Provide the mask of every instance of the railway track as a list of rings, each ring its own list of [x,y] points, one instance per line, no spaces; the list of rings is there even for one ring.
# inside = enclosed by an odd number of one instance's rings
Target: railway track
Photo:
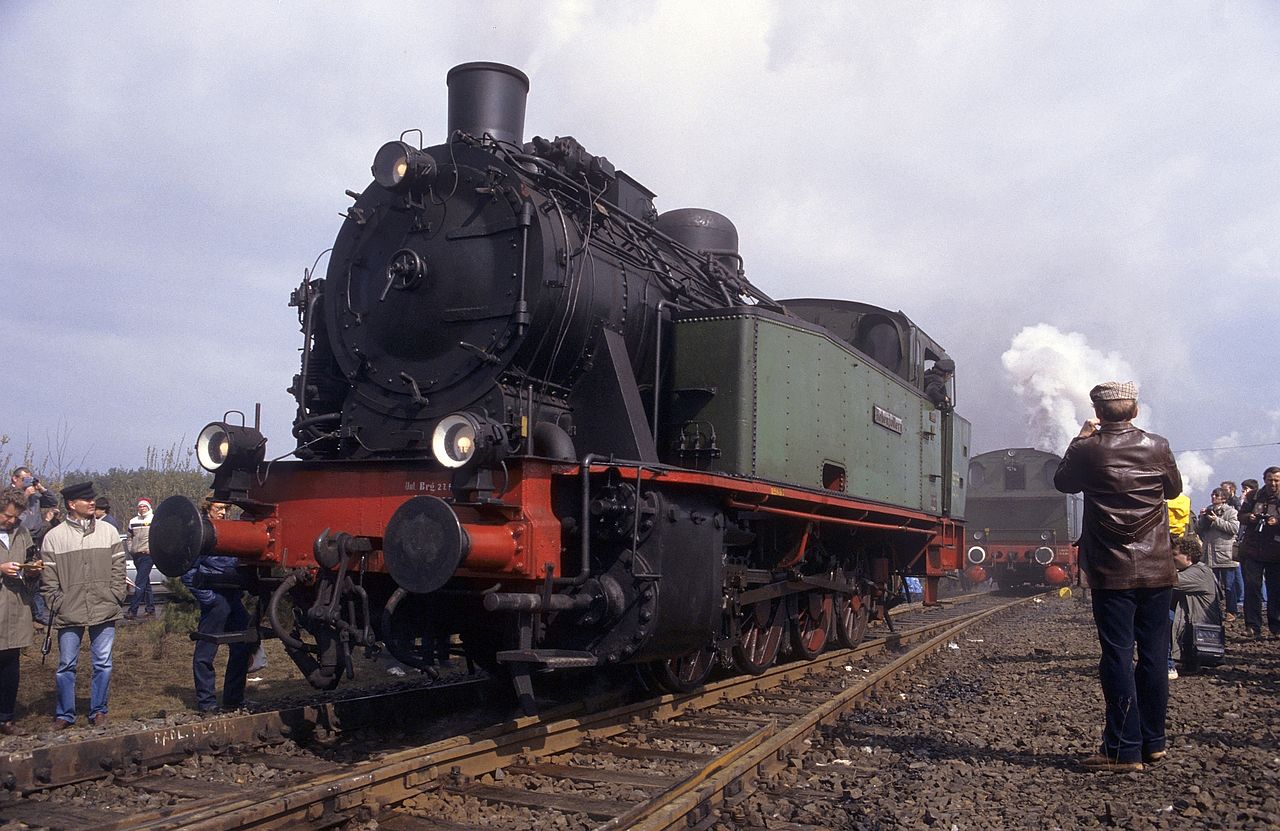
[[[30,796],[0,803],[0,818],[34,827],[127,829],[319,827],[372,827],[396,829],[559,828],[643,828],[700,827],[718,804],[730,810],[790,759],[813,729],[901,680],[903,671],[951,641],[963,628],[1023,601],[981,595],[949,601],[941,608],[896,608],[894,632],[880,626],[857,649],[832,651],[813,661],[779,665],[758,676],[735,676],[712,683],[697,692],[623,704],[617,691],[553,709],[538,717],[517,718],[433,741],[418,734],[404,738],[405,749],[388,753],[341,746],[338,738],[375,724],[397,723],[396,712],[447,712],[482,693],[475,682],[425,690],[433,699],[403,694],[193,724],[188,732],[177,728],[90,740],[25,761],[10,759],[3,786]],[[59,793],[93,778],[108,794],[100,805],[88,806],[80,799],[58,799]],[[217,758],[216,777],[205,769],[210,758]],[[128,815],[105,809],[106,804],[126,807]],[[444,727],[464,730],[453,719]]]

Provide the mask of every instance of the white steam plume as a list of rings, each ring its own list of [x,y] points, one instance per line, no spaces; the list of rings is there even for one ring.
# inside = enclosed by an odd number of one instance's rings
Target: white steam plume
[[[1182,477],[1184,492],[1193,499],[1193,503],[1208,502],[1207,498],[1196,495],[1206,493],[1218,484],[1212,479],[1214,469],[1208,461],[1204,453],[1197,451],[1187,451],[1176,455],[1176,460]]]
[[[1002,364],[1011,377],[1014,390],[1028,411],[1027,438],[1034,448],[1061,454],[1078,431],[1083,420],[1094,415],[1088,393],[1093,386],[1106,381],[1136,381],[1133,371],[1126,361],[1115,352],[1105,354],[1089,346],[1084,335],[1075,332],[1063,333],[1051,325],[1042,323],[1026,327],[1014,337],[1009,348],[1002,356]]]

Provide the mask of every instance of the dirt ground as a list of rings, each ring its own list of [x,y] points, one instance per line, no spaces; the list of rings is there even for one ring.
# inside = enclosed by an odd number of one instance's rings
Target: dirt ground
[[[117,623],[108,709],[111,720],[162,718],[183,711],[195,712],[192,660],[193,644],[186,631],[166,632],[162,617]],[[46,731],[55,712],[55,672],[59,657],[56,636],[50,654],[41,662],[40,646],[44,638],[44,626],[36,625],[35,644],[26,650],[19,661],[21,676],[15,722],[28,734]],[[245,698],[250,708],[295,698],[313,698],[316,694],[276,639],[263,642],[269,665],[249,675]],[[402,686],[416,677],[425,680],[425,676],[386,658],[366,659],[360,651],[355,659],[355,681],[344,681],[337,692],[349,693],[354,688],[373,689],[390,686]],[[92,671],[87,637],[81,648],[77,676],[77,726],[86,727]],[[219,648],[215,664],[220,690],[227,657],[227,647]]]

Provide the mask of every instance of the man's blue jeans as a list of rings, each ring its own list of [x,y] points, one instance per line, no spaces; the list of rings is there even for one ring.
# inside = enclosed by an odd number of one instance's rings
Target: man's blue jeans
[[[1106,713],[1101,752],[1109,758],[1123,762],[1140,762],[1145,754],[1164,750],[1166,745],[1165,722],[1168,698],[1168,662],[1170,642],[1170,609],[1173,587],[1121,590],[1093,589],[1092,605],[1101,651],[1099,674],[1106,706]],[[1138,659],[1136,668],[1132,660],[1136,643]]]
[[[1230,614],[1237,614],[1238,610],[1243,598],[1243,581],[1239,567],[1234,564],[1228,568],[1214,568],[1214,573],[1222,589],[1225,600],[1226,612]]]
[[[128,612],[131,617],[136,617],[140,605],[145,604],[146,613],[155,613],[155,603],[150,580],[153,567],[153,558],[148,555],[138,555],[133,558],[135,566],[135,587]]]
[[[85,627],[73,626],[58,629],[59,661],[55,676],[57,695],[56,718],[72,723],[76,721],[75,689],[78,658]],[[91,694],[89,716],[93,718],[107,712],[109,687],[112,670],[112,651],[116,624],[112,621],[88,627],[91,646],[92,664]]]
[[[200,602],[201,615],[197,631],[203,634],[220,634],[245,630],[249,623],[249,615],[243,604],[241,590],[197,590],[195,594]],[[203,712],[213,711],[217,705],[214,661],[218,648],[216,643],[197,640],[193,651],[193,671],[197,708]],[[223,687],[223,706],[231,710],[243,704],[248,664],[258,645],[242,643],[229,644],[229,655]]]

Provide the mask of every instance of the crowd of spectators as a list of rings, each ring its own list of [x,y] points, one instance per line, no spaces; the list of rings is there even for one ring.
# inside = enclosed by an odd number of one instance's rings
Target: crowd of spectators
[[[70,483],[61,489],[61,503],[26,466],[12,472],[11,486],[0,492],[0,641],[0,735],[16,735],[15,713],[20,677],[19,654],[36,643],[37,625],[43,626],[44,655],[57,646],[58,660],[55,672],[56,704],[50,730],[67,730],[77,722],[75,691],[79,655],[87,638],[92,672],[87,720],[91,726],[104,726],[108,718],[113,646],[118,622],[155,617],[156,601],[151,586],[150,528],[153,516],[151,500],[138,499],[135,515],[124,528],[111,512],[110,500],[96,492],[93,482]],[[247,673],[266,664],[235,576],[234,558],[204,554],[182,579],[201,608],[192,663],[196,707],[202,712],[218,712],[214,663],[218,643],[230,641],[230,655],[223,687],[222,710],[242,707]],[[203,512],[212,519],[223,519],[229,506],[206,498]],[[135,579],[128,580],[127,557],[135,566]]]

